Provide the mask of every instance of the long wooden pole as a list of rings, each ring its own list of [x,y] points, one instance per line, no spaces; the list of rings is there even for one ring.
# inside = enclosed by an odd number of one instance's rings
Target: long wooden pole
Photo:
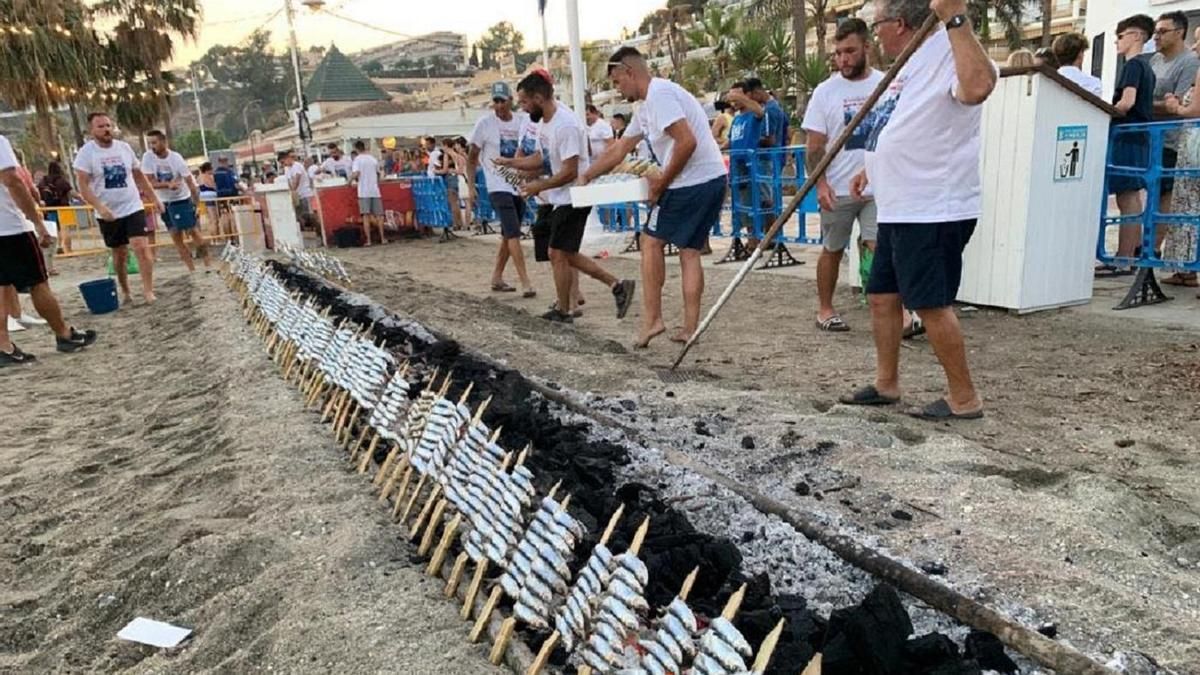
[[[672,371],[678,367],[691,348],[708,327],[739,285],[754,267],[777,233],[824,174],[832,162],[919,46],[938,24],[937,15],[931,13],[880,81],[870,96],[840,134],[828,148],[825,155],[806,179],[804,183],[761,239],[758,245],[740,269],[683,347],[671,366]]]

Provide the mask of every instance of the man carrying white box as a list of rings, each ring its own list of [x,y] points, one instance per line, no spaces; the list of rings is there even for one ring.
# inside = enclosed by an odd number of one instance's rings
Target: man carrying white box
[[[697,328],[704,282],[700,256],[712,227],[718,220],[726,189],[726,168],[702,107],[691,94],[674,82],[652,77],[643,56],[633,47],[622,47],[608,60],[608,73],[614,85],[629,102],[643,101],[623,135],[583,173],[579,183],[585,184],[615,168],[645,137],[654,158],[662,165],[661,172],[647,176],[649,187],[648,203],[652,209],[641,240],[641,268],[643,287],[643,316],[635,347],[643,348],[666,330],[662,314],[662,290],[665,280],[665,247],[669,242],[679,248],[684,304],[683,328],[670,339],[685,343]]]

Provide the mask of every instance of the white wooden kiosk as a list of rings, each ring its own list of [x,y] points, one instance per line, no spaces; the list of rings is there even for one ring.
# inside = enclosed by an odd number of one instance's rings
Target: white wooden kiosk
[[[277,247],[282,244],[297,249],[304,249],[304,244],[299,223],[296,218],[289,186],[284,181],[274,183],[255,186],[256,195],[262,196],[266,218],[271,227],[273,241]]]
[[[1048,67],[1003,69],[996,88],[985,104],[982,134],[982,215],[964,255],[963,278],[957,300],[966,303],[1003,308],[1022,313],[1086,303],[1092,298],[1095,251],[1103,196],[1109,125],[1114,110],[1103,101],[1087,93]]]

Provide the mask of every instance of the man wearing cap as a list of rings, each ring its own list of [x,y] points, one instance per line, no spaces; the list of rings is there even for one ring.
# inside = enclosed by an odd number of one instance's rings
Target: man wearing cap
[[[642,55],[633,47],[621,47],[608,61],[608,76],[628,101],[643,101],[622,137],[612,143],[604,155],[596,159],[579,180],[584,184],[610,171],[645,138],[653,154],[662,165],[661,172],[648,177],[651,214],[641,239],[641,259],[643,312],[641,328],[635,346],[642,348],[666,330],[662,314],[662,290],[665,280],[665,245],[673,243],[679,250],[684,302],[683,327],[670,339],[685,343],[697,329],[704,281],[700,257],[710,229],[718,220],[726,189],[726,168],[719,148],[711,132],[706,114],[696,98],[673,82],[652,76]]]
[[[531,298],[536,295],[527,273],[521,243],[521,225],[524,215],[525,201],[518,196],[516,187],[499,174],[494,160],[498,158],[516,158],[528,118],[523,112],[514,113],[512,109],[512,94],[509,85],[503,81],[497,81],[491,87],[492,111],[483,115],[476,123],[470,135],[466,175],[474,177],[481,158],[488,198],[500,222],[502,238],[499,245],[491,280],[491,289],[496,292],[516,292],[515,288],[505,283],[503,276],[508,260],[512,258],[524,297]],[[475,181],[468,181],[468,189],[473,200],[477,198]]]

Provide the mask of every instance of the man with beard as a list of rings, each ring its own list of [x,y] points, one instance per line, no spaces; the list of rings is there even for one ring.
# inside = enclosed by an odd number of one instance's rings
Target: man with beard
[[[95,210],[105,244],[112,252],[113,261],[124,304],[132,301],[126,266],[128,249],[132,246],[139,265],[145,302],[154,302],[156,298],[153,289],[153,259],[147,241],[146,218],[139,190],[153,199],[157,212],[163,213],[164,207],[144,174],[132,148],[126,142],[114,139],[112,119],[105,112],[91,112],[87,118],[92,137],[79,151],[73,164],[82,199]]]
[[[851,330],[833,306],[833,298],[843,254],[849,243],[855,220],[860,224],[861,251],[874,252],[877,229],[876,206],[868,189],[861,201],[850,195],[850,179],[863,170],[866,141],[871,132],[871,118],[867,117],[859,126],[816,185],[821,221],[823,245],[817,264],[818,310],[816,325],[821,331],[842,332]],[[862,19],[852,18],[841,23],[835,34],[835,61],[839,71],[820,84],[813,93],[802,123],[807,134],[806,149],[806,165],[811,173],[825,156],[827,141],[840,135],[883,77],[881,72],[868,67],[867,56],[869,28]]]
[[[493,159],[516,157],[528,119],[524,113],[513,114],[511,89],[506,82],[500,81],[492,85],[492,112],[484,115],[478,120],[470,136],[470,144],[467,159],[467,176],[474,176],[481,160],[489,200],[500,222],[502,235],[491,280],[491,289],[496,292],[515,292],[515,288],[505,283],[503,276],[508,260],[512,259],[525,299],[536,295],[527,273],[521,242],[521,225],[525,209],[525,201],[516,194],[517,189],[498,173]],[[475,191],[474,181],[469,181],[468,186],[471,193]]]
[[[339,177],[349,179],[353,171],[353,164],[352,160],[344,156],[340,145],[336,143],[328,143],[327,148],[329,155],[321,164],[320,172],[332,177]]]
[[[627,101],[642,101],[623,136],[585,171],[580,182],[585,183],[615,168],[642,140],[648,141],[651,152],[662,164],[661,172],[648,177],[649,191],[648,203],[652,210],[641,240],[641,269],[643,285],[643,320],[635,347],[642,348],[666,330],[662,312],[662,289],[665,282],[665,246],[672,242],[679,250],[684,306],[682,329],[670,338],[677,342],[686,342],[697,328],[704,281],[700,255],[712,227],[718,220],[725,193],[727,171],[716,140],[712,136],[706,114],[696,98],[674,82],[652,76],[643,55],[633,47],[621,47],[608,59],[608,76]]]
[[[555,100],[553,86],[543,74],[535,72],[522,79],[518,86],[519,103],[532,121],[541,123],[538,138],[539,154],[517,159],[502,159],[503,164],[523,170],[539,170],[543,156],[549,159],[551,176],[528,183],[520,191],[525,198],[541,194],[554,208],[549,217],[550,233],[548,243],[557,297],[557,305],[541,317],[553,322],[572,323],[571,302],[572,273],[574,269],[596,279],[611,289],[616,307],[617,319],[623,318],[632,302],[635,282],[631,280],[620,280],[579,252],[590,207],[575,208],[571,205],[569,188],[588,167],[586,128],[571,109]]]

